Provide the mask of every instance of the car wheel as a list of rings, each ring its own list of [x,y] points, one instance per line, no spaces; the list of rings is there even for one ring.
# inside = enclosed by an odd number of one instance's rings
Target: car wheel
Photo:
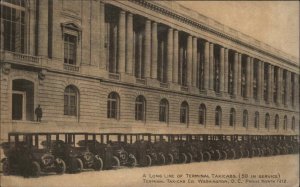
[[[211,159],[211,154],[210,153],[206,151],[203,155],[203,160],[206,161],[210,161]]]
[[[3,175],[7,176],[10,175],[10,168],[9,161],[6,157],[2,162],[2,169]]]
[[[159,165],[164,165],[166,163],[166,159],[164,155],[162,153],[160,154],[159,155]]]
[[[79,158],[75,158],[73,162],[72,160],[70,171],[71,169],[72,174],[73,173],[81,172],[83,169],[83,163],[81,159]]]
[[[221,159],[221,154],[219,150],[217,150],[215,151],[216,155],[215,160],[217,161]]]
[[[197,160],[198,162],[202,162],[204,158],[203,159],[203,154],[201,150],[198,154]]]
[[[185,153],[181,153],[181,163],[187,163],[187,155]]]
[[[64,174],[66,170],[66,165],[64,161],[62,159],[58,158],[57,158],[55,162],[56,172],[58,174]]]
[[[103,161],[99,155],[96,155],[94,160],[93,169],[97,171],[99,171],[103,169]]]
[[[39,163],[35,161],[33,161],[31,165],[31,175],[34,177],[39,177],[41,173],[41,168]]]
[[[187,163],[189,163],[193,162],[193,158],[192,154],[188,152],[187,154],[188,158]]]
[[[120,161],[118,157],[114,156],[113,155],[112,163],[112,167],[115,168],[119,168],[120,166]]]
[[[228,156],[227,157],[227,152],[226,151],[222,151],[222,159],[225,160],[226,160]]]
[[[173,164],[174,162],[174,158],[172,154],[170,152],[168,155],[168,164]]]
[[[136,157],[132,154],[130,154],[129,157],[129,166],[132,167],[136,167],[137,163],[137,161]]]
[[[150,155],[146,155],[146,162],[145,166],[152,166],[152,160]]]

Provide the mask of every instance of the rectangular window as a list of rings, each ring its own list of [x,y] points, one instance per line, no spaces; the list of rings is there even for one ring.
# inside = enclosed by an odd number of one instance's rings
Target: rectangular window
[[[65,34],[64,37],[64,63],[74,65],[76,64],[76,51],[77,47],[76,44],[77,38],[78,37],[67,34]]]
[[[12,51],[15,52],[24,53],[25,51],[25,9],[20,3],[20,1],[10,1],[4,2],[0,1],[0,23],[2,23],[3,36],[4,37],[3,42],[3,46],[4,50]]]

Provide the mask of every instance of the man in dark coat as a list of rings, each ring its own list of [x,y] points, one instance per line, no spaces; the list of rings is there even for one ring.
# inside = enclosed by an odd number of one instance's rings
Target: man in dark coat
[[[39,104],[38,106],[35,110],[35,114],[37,118],[37,122],[41,122],[42,115],[43,111],[42,113],[42,109]]]

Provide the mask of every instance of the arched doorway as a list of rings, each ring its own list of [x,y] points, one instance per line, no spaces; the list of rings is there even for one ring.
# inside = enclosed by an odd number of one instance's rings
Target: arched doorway
[[[30,81],[23,79],[14,79],[12,85],[12,120],[22,120],[33,121],[34,119],[34,83]]]

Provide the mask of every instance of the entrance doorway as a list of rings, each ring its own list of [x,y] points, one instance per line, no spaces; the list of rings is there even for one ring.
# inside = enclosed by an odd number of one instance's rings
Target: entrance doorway
[[[14,91],[12,97],[12,102],[13,100],[12,107],[12,119],[15,120],[23,120],[23,116],[24,118],[26,115],[26,95],[25,97],[26,93],[24,92],[20,92]]]
[[[34,86],[33,82],[27,80],[21,79],[15,79],[17,80],[13,80],[12,101],[12,120],[22,120],[33,121],[34,119]]]

